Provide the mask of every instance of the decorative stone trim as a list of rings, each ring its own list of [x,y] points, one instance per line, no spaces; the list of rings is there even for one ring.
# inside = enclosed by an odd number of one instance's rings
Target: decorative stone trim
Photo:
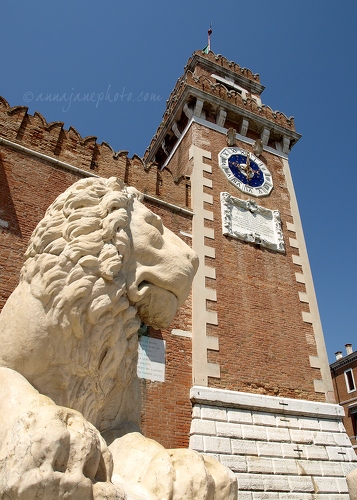
[[[192,332],[178,329],[173,329],[171,332],[172,335],[184,337],[188,338],[192,338]]]
[[[194,386],[191,390],[191,398],[193,405],[193,418],[191,426],[190,448],[203,452],[216,458],[235,472],[238,481],[239,499],[276,499],[281,498],[294,500],[301,499],[318,500],[333,499],[340,500],[349,498],[345,475],[357,467],[357,457],[348,438],[342,423],[343,409],[338,405],[253,394]]]
[[[177,122],[174,122],[172,126],[172,130],[174,133],[177,139],[179,139],[181,137],[181,133],[178,128]]]
[[[295,230],[295,225],[291,223],[287,222],[286,225],[288,230],[293,232],[297,232]]]
[[[208,129],[213,130],[222,134],[226,136],[227,132],[227,129],[204,119],[193,116],[193,110],[189,110],[192,112],[187,114],[189,121],[170,153],[161,167],[161,171],[169,164],[176,151],[193,123],[196,123],[202,125]],[[236,133],[236,139],[244,143],[249,144],[253,146],[256,141],[245,136],[248,129],[244,131],[240,127],[239,133]],[[287,158],[287,155],[280,150],[276,150],[276,149],[269,146],[264,146],[264,150],[282,158]],[[242,127],[245,122],[248,128],[249,123],[246,119],[241,122]],[[182,109],[188,112],[189,108],[187,106]]]
[[[194,111],[194,115],[198,117],[201,117],[202,111],[203,106],[204,102],[203,100],[197,99],[196,102]]]
[[[283,152],[287,154],[289,151],[291,139],[284,135],[283,138]]]
[[[289,398],[284,398],[234,391],[197,386],[192,386],[190,393],[191,401],[195,404],[211,405],[214,409],[214,417],[216,418],[218,412],[221,416],[226,414],[224,408],[239,408],[251,411],[251,410],[268,412],[273,413],[283,413],[286,415],[312,416],[322,418],[328,418],[337,419],[342,424],[342,419],[344,415],[344,411],[341,406],[334,404],[319,402],[314,402]],[[337,428],[334,423],[333,428]],[[227,420],[224,416],[223,420]]]
[[[304,322],[312,324],[313,323],[313,319],[311,313],[307,312],[302,311],[304,312],[302,312],[302,317]]]
[[[292,257],[293,263],[297,264],[298,265],[302,265],[302,262],[300,256],[298,255],[293,254]]]
[[[298,241],[296,239],[290,238],[289,239],[289,243],[291,247],[296,248],[298,249],[299,247]]]
[[[308,295],[304,292],[300,292],[300,291],[298,292],[299,296],[300,302],[309,303]]]
[[[204,192],[204,186],[212,188],[212,180],[203,176],[204,172],[211,173],[213,168],[204,162],[204,158],[211,159],[211,153],[192,145],[189,154],[189,160],[193,159],[193,169],[191,178],[192,188],[192,206],[194,214],[193,221],[193,231],[192,247],[196,252],[201,262],[193,283],[192,292],[193,313],[192,322],[192,346],[193,368],[193,382],[204,386],[208,385],[208,377],[220,378],[220,368],[218,364],[208,363],[207,350],[219,350],[218,338],[211,336],[207,336],[207,324],[218,325],[218,319],[216,311],[207,310],[206,301],[217,301],[216,289],[206,287],[206,278],[216,279],[215,268],[204,265],[205,257],[215,258],[215,248],[205,245],[205,238],[214,239],[214,230],[205,226],[205,220],[214,220],[213,210],[204,209],[204,204],[213,205],[213,196]]]
[[[295,277],[297,282],[301,283],[305,283],[305,276],[301,273],[295,273]]]

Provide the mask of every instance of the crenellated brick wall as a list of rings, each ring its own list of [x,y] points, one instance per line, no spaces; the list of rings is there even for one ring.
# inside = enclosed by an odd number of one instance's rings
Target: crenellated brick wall
[[[65,131],[62,122],[53,122],[48,124],[39,112],[35,112],[33,116],[29,114],[26,107],[20,106],[10,107],[6,100],[0,96],[0,137],[30,149],[48,156],[55,161],[67,163],[85,171],[92,175],[97,175],[105,177],[115,176],[121,179],[129,185],[134,185],[141,191],[156,197],[158,193],[160,180],[161,189],[160,198],[166,201],[186,208],[186,185],[165,172],[159,172],[155,163],[147,164],[137,155],[128,158],[128,151],[115,152],[107,142],[98,144],[95,137],[91,136],[84,138],[72,127]],[[6,145],[0,142],[2,151]]]

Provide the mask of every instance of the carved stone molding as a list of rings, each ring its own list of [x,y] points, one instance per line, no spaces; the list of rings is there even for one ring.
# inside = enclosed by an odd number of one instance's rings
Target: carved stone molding
[[[285,249],[283,235],[281,227],[280,214],[278,210],[270,210],[261,206],[257,205],[255,201],[250,199],[246,201],[233,197],[228,192],[222,192],[221,197],[222,221],[222,228],[223,234],[236,238],[242,241],[258,244],[263,247],[279,252],[284,253]]]

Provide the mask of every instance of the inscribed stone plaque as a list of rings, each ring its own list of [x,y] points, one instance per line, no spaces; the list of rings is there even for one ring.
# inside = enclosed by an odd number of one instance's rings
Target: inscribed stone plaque
[[[281,228],[280,216],[279,211],[275,210],[274,211],[260,206],[253,200],[244,201],[237,198],[233,197],[227,192],[221,193],[222,223],[223,233],[241,240],[258,244],[264,247],[280,252],[285,252],[284,240]]]
[[[164,340],[152,338],[145,336],[140,337],[138,349],[138,358],[137,371],[138,377],[154,381],[165,382],[165,364],[166,344]]]

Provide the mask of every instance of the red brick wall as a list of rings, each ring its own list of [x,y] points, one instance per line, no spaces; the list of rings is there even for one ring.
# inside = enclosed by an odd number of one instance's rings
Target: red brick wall
[[[0,208],[0,218],[8,223],[8,228],[2,228],[0,238],[0,307],[2,308],[6,300],[17,284],[20,270],[23,263],[23,255],[26,250],[28,241],[34,229],[43,216],[47,208],[61,192],[80,178],[79,176],[51,166],[29,155],[1,146],[0,151],[0,181],[1,185]]]
[[[176,153],[168,167],[174,172],[183,170],[179,158],[187,158],[191,140],[199,147],[212,153],[212,160],[204,159],[212,168],[212,174],[204,173],[213,183],[213,189],[203,187],[206,193],[213,195],[213,206],[206,203],[204,208],[214,212],[214,221],[205,220],[205,225],[214,229],[215,240],[206,238],[205,245],[215,247],[215,260],[206,256],[206,265],[216,268],[216,280],[206,278],[206,286],[217,290],[217,302],[208,301],[207,308],[218,312],[218,326],[208,325],[208,334],[219,337],[219,351],[209,351],[207,361],[220,364],[221,379],[211,378],[209,382],[210,387],[294,398],[325,401],[325,395],[314,391],[313,379],[321,379],[320,369],[310,368],[309,356],[317,356],[312,326],[302,321],[302,311],[309,312],[309,305],[299,301],[298,291],[306,292],[305,285],[296,281],[294,272],[301,273],[302,268],[292,262],[292,254],[298,254],[298,249],[289,246],[289,237],[296,238],[295,233],[287,230],[287,223],[293,223],[290,207],[290,197],[284,176],[282,159],[265,151],[260,158],[268,167],[273,177],[274,188],[269,196],[255,199],[258,204],[272,210],[280,210],[286,250],[285,255],[222,235],[220,193],[225,191],[245,201],[250,198],[230,183],[218,165],[218,154],[226,145],[226,139],[224,135],[194,123],[189,134],[180,144],[181,154]],[[236,144],[253,152],[251,147],[245,143]],[[186,159],[186,168],[189,173],[190,165]],[[198,185],[191,189],[201,189]]]
[[[293,223],[290,208],[290,199],[284,176],[282,161],[277,157],[264,151],[260,158],[267,166],[273,176],[274,188],[269,197],[255,198],[256,203],[272,210],[280,210],[285,243],[286,255],[222,235],[219,193],[227,190],[232,196],[245,200],[250,198],[230,183],[218,165],[217,155],[226,145],[223,134],[211,132],[212,174],[205,174],[213,180],[213,190],[206,188],[214,198],[214,220],[211,224],[215,231],[215,240],[207,240],[206,244],[215,246],[216,252],[215,264],[217,276],[216,286],[218,302],[209,304],[211,308],[218,311],[219,326],[211,326],[208,333],[220,337],[220,352],[211,352],[209,360],[221,364],[221,380],[211,379],[210,386],[263,394],[324,401],[324,395],[316,395],[312,380],[321,378],[319,371],[310,367],[309,355],[317,356],[316,346],[311,343],[312,325],[302,322],[302,311],[309,312],[308,305],[300,302],[297,291],[305,291],[305,285],[296,282],[295,272],[301,272],[301,267],[293,263],[292,254],[299,251],[289,246],[289,237],[295,238],[295,234],[287,231],[287,222]],[[236,144],[253,152],[250,146],[244,143]]]
[[[127,157],[127,151],[116,152],[106,143],[98,144],[95,137],[82,138],[78,132],[72,127],[68,130],[64,130],[62,122],[55,122],[48,124],[44,118],[37,112],[34,116],[28,115],[26,107],[16,107],[10,108],[6,100],[0,97],[0,136],[28,148],[49,156],[54,159],[67,163],[91,173],[105,177],[115,176],[121,179],[129,185],[136,186],[140,191],[155,196],[157,191],[158,177],[162,178],[162,193],[160,197],[165,201],[185,207],[186,189],[184,182],[178,182],[171,174],[159,173],[155,164],[145,165],[141,159],[136,155],[131,159]],[[4,144],[0,145],[2,151],[6,148]]]
[[[161,339],[166,341],[166,359],[165,382],[153,382],[142,379],[141,383],[143,403],[142,410],[142,429],[145,435],[159,442],[167,448],[188,447],[188,442],[192,408],[189,393],[192,386],[192,360],[191,339],[186,337],[171,335],[172,329],[179,329],[190,332],[192,327],[191,318],[191,295],[179,310],[169,329],[161,331],[150,329],[150,336]],[[183,214],[179,215],[169,211],[164,208],[151,204],[150,208],[161,217],[165,225],[182,238],[187,244],[191,245],[190,238],[183,236],[180,231],[191,234],[191,217]]]
[[[357,415],[351,416],[348,406],[352,404],[357,405],[357,390],[352,392],[348,392],[344,371],[352,369],[356,389],[357,387],[357,360],[336,369],[331,369],[331,373],[334,387],[335,395],[337,402],[342,405],[345,411],[345,416],[343,420],[344,425],[353,445],[356,446],[356,453],[357,451],[357,442],[356,437],[357,429],[355,424],[357,417]]]

